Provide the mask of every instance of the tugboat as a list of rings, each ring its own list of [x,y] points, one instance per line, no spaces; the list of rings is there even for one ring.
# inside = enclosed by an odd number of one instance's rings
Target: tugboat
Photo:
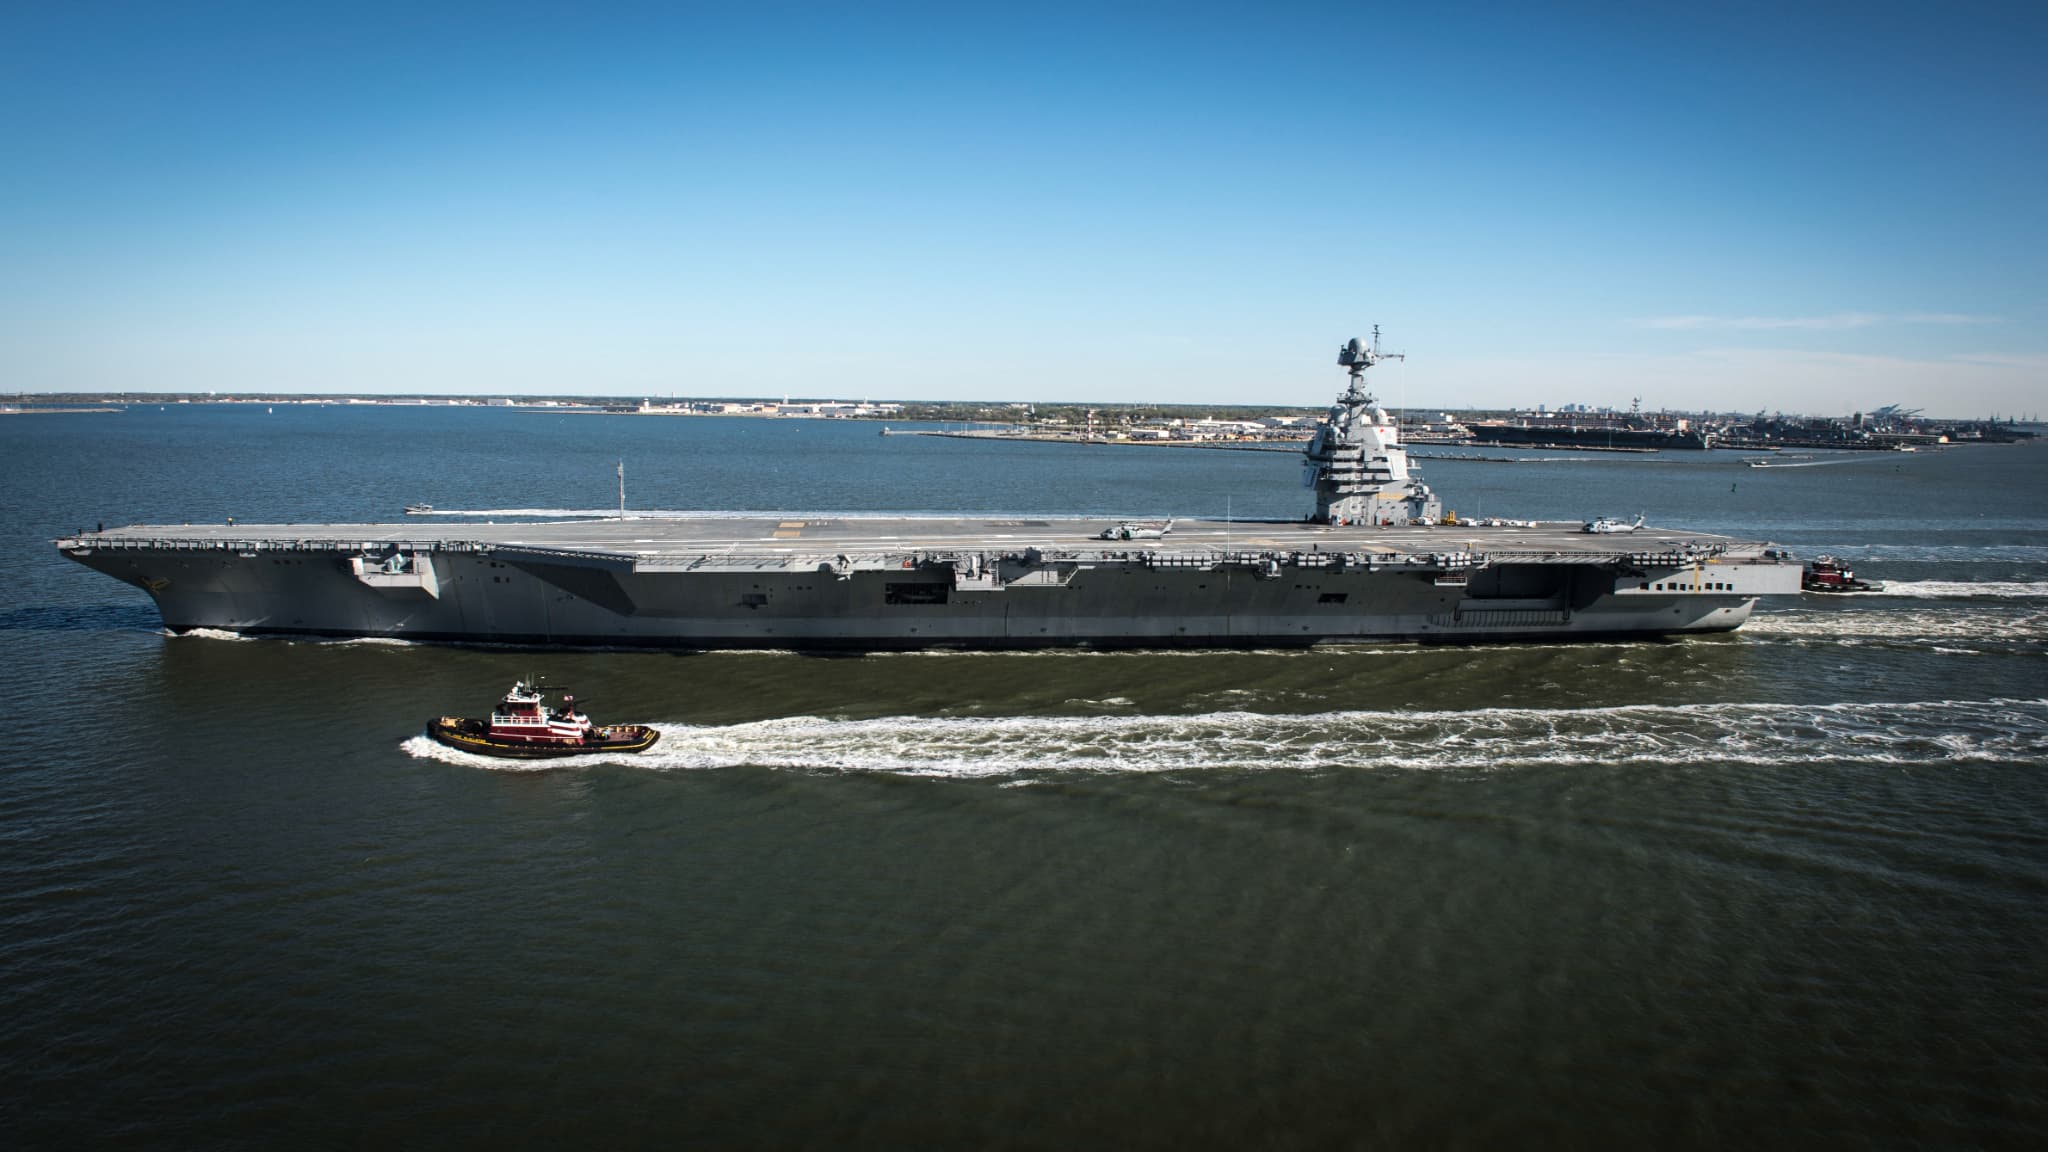
[[[575,709],[573,696],[564,696],[560,708],[549,708],[545,703],[537,681],[519,680],[501,700],[487,721],[445,716],[428,720],[427,736],[446,746],[479,754],[522,759],[548,758],[594,753],[638,753],[652,746],[660,738],[657,730],[645,725],[594,726],[588,717]]]
[[[1851,571],[1829,556],[1822,555],[1809,563],[1802,572],[1801,587],[1804,591],[1822,593],[1879,592],[1885,587],[1882,583],[1857,579]]]

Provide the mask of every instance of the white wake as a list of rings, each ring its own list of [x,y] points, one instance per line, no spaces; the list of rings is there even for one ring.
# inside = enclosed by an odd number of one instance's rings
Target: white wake
[[[449,750],[418,735],[402,745],[413,756],[478,767],[528,769],[620,763],[667,771],[744,766],[968,778],[1017,776],[1054,772],[1141,773],[1218,770],[1474,769],[1542,765],[1762,764],[1792,768],[1820,761],[1878,764],[2036,763],[2048,758],[2048,699],[1892,703],[1644,705],[1586,709],[1486,709],[1470,711],[1339,712],[1289,716],[1229,711],[1183,716],[892,717],[856,720],[801,716],[723,726],[657,724],[662,740],[647,753],[531,762],[502,760]]]

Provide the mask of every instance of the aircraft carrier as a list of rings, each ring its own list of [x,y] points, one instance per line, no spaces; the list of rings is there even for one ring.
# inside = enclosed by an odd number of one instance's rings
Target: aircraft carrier
[[[1465,642],[1711,633],[1740,627],[1761,595],[1798,594],[1802,567],[1761,542],[1625,523],[1446,522],[1437,496],[1412,472],[1395,423],[1364,388],[1364,372],[1383,358],[1374,342],[1351,341],[1338,355],[1351,377],[1305,452],[1304,484],[1315,492],[1315,510],[1301,521],[1259,522],[776,515],[627,517],[546,523],[128,526],[58,539],[63,555],[149,592],[169,629],[552,646],[839,649],[1110,647],[1269,647],[1395,640]]]

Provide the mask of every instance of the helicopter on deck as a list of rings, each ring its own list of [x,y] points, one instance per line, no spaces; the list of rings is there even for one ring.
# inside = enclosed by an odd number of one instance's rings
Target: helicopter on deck
[[[1640,514],[1634,522],[1628,522],[1611,518],[1597,518],[1584,524],[1583,531],[1590,534],[1614,534],[1635,532],[1644,526],[1644,516]]]

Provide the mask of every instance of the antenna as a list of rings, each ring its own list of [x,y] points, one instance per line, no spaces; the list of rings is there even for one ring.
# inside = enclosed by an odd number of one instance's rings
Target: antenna
[[[626,518],[625,505],[625,479],[622,458],[618,463],[617,469],[618,481],[619,517],[622,521]]]
[[[1374,400],[1364,389],[1364,371],[1384,360],[1392,359],[1405,361],[1405,354],[1382,352],[1379,345],[1380,328],[1374,324],[1372,340],[1369,345],[1355,337],[1339,350],[1338,364],[1348,369],[1350,376],[1350,386],[1344,398],[1348,403],[1362,402],[1369,405]]]
[[[1398,357],[1404,364],[1396,374],[1397,385],[1398,389],[1397,410],[1394,422],[1397,430],[1406,424],[1406,387],[1405,356]]]

